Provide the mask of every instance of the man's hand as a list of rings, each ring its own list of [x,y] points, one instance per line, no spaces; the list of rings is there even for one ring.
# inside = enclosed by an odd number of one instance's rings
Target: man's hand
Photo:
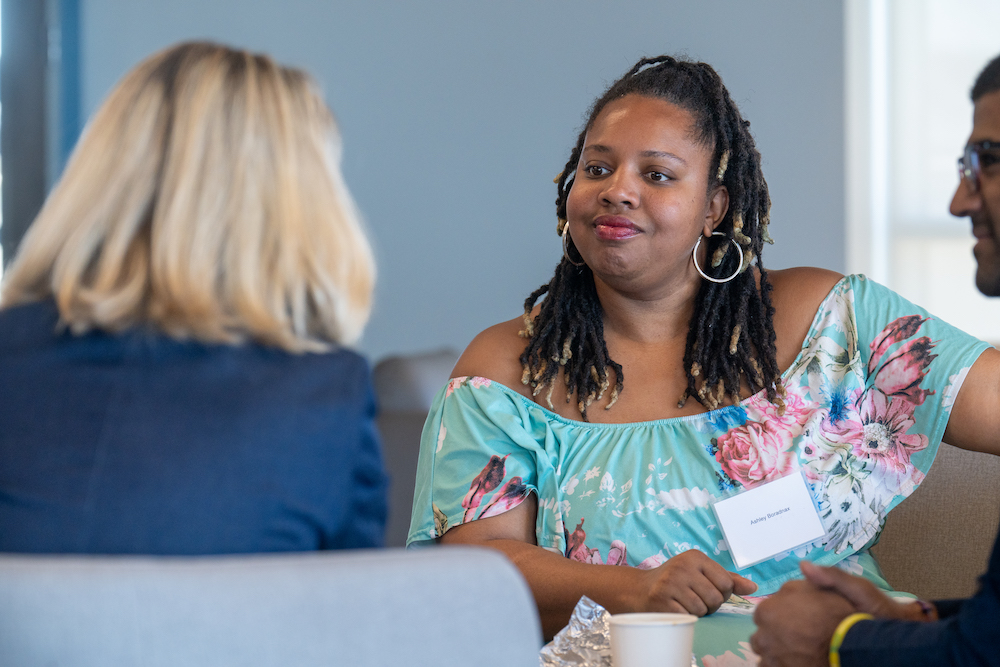
[[[851,575],[836,567],[822,567],[807,561],[800,561],[800,567],[807,580],[818,587],[836,592],[848,600],[858,611],[872,614],[878,618],[887,618],[916,621],[926,621],[931,620],[918,603],[900,603],[886,595],[868,580]]]
[[[751,638],[751,646],[761,658],[761,667],[804,666],[825,667],[828,663],[830,641],[840,621],[855,612],[869,613],[876,617],[916,621],[931,621],[918,603],[902,604],[887,596],[868,580],[851,575],[836,567],[822,567],[802,560],[799,565],[806,579],[787,583],[776,593],[759,604],[753,617],[759,629]]]
[[[754,613],[757,630],[750,640],[751,647],[761,658],[760,667],[826,667],[831,637],[840,621],[857,610],[847,599],[835,592],[820,587],[809,581],[798,580],[785,583],[779,591],[760,603]]]

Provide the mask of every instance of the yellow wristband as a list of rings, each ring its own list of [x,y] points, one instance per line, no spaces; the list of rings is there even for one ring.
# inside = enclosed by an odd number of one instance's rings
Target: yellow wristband
[[[841,667],[839,651],[847,632],[859,621],[868,620],[873,620],[874,616],[867,613],[855,613],[848,616],[841,621],[837,627],[831,639],[829,654],[829,661],[830,667]]]

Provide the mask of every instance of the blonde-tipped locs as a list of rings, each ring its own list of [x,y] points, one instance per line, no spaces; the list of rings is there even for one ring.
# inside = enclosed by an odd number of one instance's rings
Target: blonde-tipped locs
[[[63,174],[24,239],[3,284],[3,307],[53,297],[64,324],[77,333],[93,329],[115,331],[138,325],[153,326],[172,337],[234,344],[248,339],[292,351],[319,351],[356,341],[369,318],[375,263],[357,211],[340,171],[340,141],[335,122],[312,80],[303,72],[275,64],[269,57],[206,42],[180,44],[147,58],[122,79],[88,125]]]

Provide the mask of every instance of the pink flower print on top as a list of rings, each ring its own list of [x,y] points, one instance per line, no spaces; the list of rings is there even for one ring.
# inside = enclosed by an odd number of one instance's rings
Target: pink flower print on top
[[[492,381],[487,378],[476,376],[463,376],[450,379],[446,387],[445,397],[449,397],[453,392],[464,384],[468,383],[475,388],[489,387]]]
[[[938,355],[930,353],[935,344],[926,336],[908,342],[887,359],[875,375],[874,386],[888,397],[898,396],[915,405],[921,405],[927,396],[936,392],[924,389],[920,386],[926,375],[930,364]]]
[[[573,556],[582,548],[586,549],[585,544],[586,534],[582,527],[584,522],[582,517],[574,530],[566,536],[566,557],[572,560],[581,560]],[[589,556],[589,549],[587,553]]]
[[[913,337],[927,319],[916,314],[896,319],[883,329],[870,345],[872,353],[868,366],[868,374],[873,377],[874,386],[890,397],[897,396],[902,397],[916,405],[922,404],[927,396],[936,392],[920,388],[930,364],[938,355],[930,353],[935,344],[926,336],[909,341],[886,358],[890,347]]]
[[[868,460],[884,471],[905,474],[910,468],[910,458],[913,453],[928,447],[928,437],[921,433],[907,434],[908,430],[914,425],[913,415],[915,404],[900,397],[888,397],[876,388],[862,394],[857,417],[853,415],[842,421],[837,430],[827,434],[830,440],[850,445],[853,455],[862,460]]]
[[[607,562],[602,558],[599,550],[588,548],[585,543],[586,533],[582,528],[585,519],[581,518],[574,531],[566,536],[566,557],[574,561],[592,564],[627,565],[626,558],[626,546],[621,540],[613,540],[610,545]]]
[[[924,321],[929,318],[923,318],[918,315],[911,315],[898,318],[885,327],[875,339],[869,345],[872,355],[869,362],[868,371],[870,375],[877,366],[882,357],[892,345],[915,335]]]
[[[461,504],[466,510],[463,516],[462,523],[468,522],[474,514],[474,510],[478,508],[484,496],[498,487],[505,475],[505,461],[508,455],[501,457],[493,455],[487,464],[473,480],[468,491]]]
[[[654,569],[664,563],[668,560],[665,555],[661,552],[648,557],[641,562],[637,567],[637,569]]]
[[[789,443],[802,432],[802,427],[819,407],[814,404],[808,403],[794,390],[788,390],[784,399],[784,411],[780,415],[777,406],[767,400],[762,396],[758,397],[759,403],[748,410],[748,415],[755,408],[761,415],[759,420],[767,425],[767,429],[785,442]]]
[[[464,376],[460,377],[449,379],[447,386],[445,396],[448,397],[458,388],[460,387],[469,379],[468,376]]]
[[[794,470],[795,454],[788,449],[788,444],[778,435],[768,430],[767,425],[759,422],[748,422],[744,425],[733,429],[717,439],[716,459],[730,478],[748,489],[784,476]]]
[[[744,425],[733,428],[716,440],[716,459],[729,477],[748,489],[785,476],[796,469],[796,455],[792,448],[793,439],[800,434],[814,407],[803,400],[798,394],[789,391],[785,399],[785,411],[780,416],[776,407],[764,399],[760,405],[748,406],[748,414],[759,412],[759,421],[749,421]]]
[[[626,546],[621,540],[613,540],[610,546],[607,559],[605,564],[610,565],[626,565]]]
[[[521,476],[515,476],[509,480],[503,489],[497,493],[479,515],[480,519],[501,514],[519,505],[527,496],[529,491],[528,487],[523,483]]]

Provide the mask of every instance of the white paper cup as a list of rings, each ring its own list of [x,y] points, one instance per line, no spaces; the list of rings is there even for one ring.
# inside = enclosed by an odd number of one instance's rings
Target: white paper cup
[[[613,667],[690,667],[695,624],[697,617],[689,614],[671,613],[626,613],[612,615],[610,622],[610,638]]]

